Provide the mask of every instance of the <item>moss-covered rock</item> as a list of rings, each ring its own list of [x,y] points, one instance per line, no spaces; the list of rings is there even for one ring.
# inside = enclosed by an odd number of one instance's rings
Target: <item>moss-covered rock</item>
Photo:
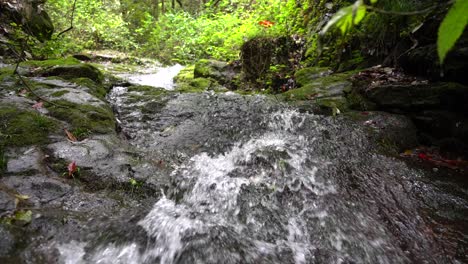
[[[21,63],[21,65],[28,66],[43,68],[53,67],[58,66],[63,66],[80,65],[81,63],[80,61],[72,57],[65,57],[67,58],[62,58],[43,60],[32,60]]]
[[[80,78],[76,78],[69,80],[74,83],[75,83],[80,86],[83,87],[87,88],[87,91],[98,98],[103,99],[104,99],[108,91],[107,87],[106,89],[102,84],[95,83],[92,79],[86,77],[82,77]]]
[[[328,76],[316,79],[312,79],[308,82],[304,82],[303,86],[299,88],[287,91],[283,94],[287,99],[298,100],[310,100],[314,99],[332,97],[339,96],[343,96],[345,92],[350,90],[352,83],[347,80],[351,73],[343,73],[341,74],[335,74]]]
[[[325,67],[306,67],[308,68],[304,68],[297,71],[296,72],[294,76],[297,84],[300,86],[304,86],[316,79],[319,78],[330,75],[332,72],[329,68]]]
[[[188,83],[194,79],[194,73],[195,65],[191,65],[182,69],[174,78],[174,82],[178,84],[181,83]]]
[[[66,100],[57,100],[52,102],[64,107],[60,107],[47,103],[45,104],[48,110],[50,115],[58,119],[65,121],[71,125],[70,129],[84,131],[88,131],[91,133],[109,133],[115,131],[115,121],[112,109],[108,106],[97,106],[73,103]]]
[[[205,90],[209,88],[213,82],[213,81],[207,78],[194,78],[190,83],[190,85],[194,87],[196,89],[201,90]]]
[[[206,78],[211,79],[224,86],[235,91],[239,86],[240,72],[240,68],[234,64],[229,64],[225,62],[213,60],[203,59],[197,62],[194,67],[194,78]],[[186,75],[189,77],[191,75]]]
[[[334,74],[323,77],[318,77],[323,70],[313,69],[312,68],[303,71],[299,74],[302,87],[290,90],[282,94],[283,98],[287,101],[308,101],[316,106],[311,110],[323,114],[337,114],[342,111],[348,109],[348,103],[345,95],[351,91],[352,83],[348,79],[351,74],[350,72],[346,73]]]
[[[99,84],[103,82],[103,74],[95,67],[91,65],[87,64],[81,64],[79,65],[56,66],[48,69],[43,70],[41,74],[43,76],[59,76],[65,79],[88,78]]]
[[[226,62],[219,61],[206,59],[201,59],[195,64],[194,71],[194,76],[195,78],[202,77],[208,78],[209,77],[216,79],[222,79],[225,75],[224,71],[228,65]]]
[[[0,106],[0,145],[7,146],[22,146],[47,143],[49,134],[57,131],[58,127],[58,123],[55,121],[34,111],[21,110],[14,106],[8,105]]]

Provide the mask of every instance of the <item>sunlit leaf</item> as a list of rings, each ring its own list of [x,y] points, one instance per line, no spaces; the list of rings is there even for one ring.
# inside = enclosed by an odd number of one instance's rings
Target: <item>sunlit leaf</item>
[[[14,220],[18,221],[22,221],[26,223],[30,223],[32,219],[32,212],[29,210],[25,211],[19,211],[15,213]]]
[[[439,27],[437,43],[437,47],[440,63],[443,63],[448,52],[452,49],[456,42],[463,32],[468,22],[468,0],[457,0],[450,9]]]
[[[357,0],[354,4],[340,9],[330,20],[321,31],[320,34],[324,34],[329,31],[332,26],[339,28],[343,35],[347,33],[353,26],[358,24],[365,16],[366,12],[366,8],[362,1],[363,0]]]

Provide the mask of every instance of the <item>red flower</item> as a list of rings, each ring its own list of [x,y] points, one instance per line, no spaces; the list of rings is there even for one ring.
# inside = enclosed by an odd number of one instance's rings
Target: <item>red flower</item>
[[[270,21],[266,20],[261,20],[263,21],[259,21],[258,24],[266,28],[268,28],[274,25],[274,23]]]

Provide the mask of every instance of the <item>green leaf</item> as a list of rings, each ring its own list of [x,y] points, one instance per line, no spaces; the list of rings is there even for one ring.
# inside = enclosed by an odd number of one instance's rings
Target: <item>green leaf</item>
[[[333,26],[338,27],[343,35],[347,33],[353,26],[358,24],[364,17],[366,13],[366,8],[362,0],[357,0],[354,4],[340,9],[330,20],[321,31],[320,34],[325,34]]]
[[[456,42],[463,32],[468,22],[468,0],[457,0],[450,9],[439,27],[437,43],[437,47],[439,58],[441,64],[443,63],[448,52],[452,49]]]

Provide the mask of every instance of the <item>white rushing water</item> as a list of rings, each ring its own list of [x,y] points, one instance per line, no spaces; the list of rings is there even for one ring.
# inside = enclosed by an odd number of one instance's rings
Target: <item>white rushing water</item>
[[[268,129],[263,133],[253,136],[248,140],[235,143],[229,151],[215,155],[200,153],[174,170],[172,176],[176,185],[173,191],[179,198],[163,197],[155,203],[151,211],[137,223],[148,235],[148,243],[144,247],[136,242],[130,241],[116,245],[112,243],[102,245],[84,256],[82,243],[63,244],[58,247],[64,263],[70,264],[79,263],[126,263],[130,264],[145,263],[288,263],[315,263],[315,250],[322,249],[331,252],[335,263],[341,263],[350,256],[349,249],[358,248],[359,258],[364,263],[394,263],[391,259],[381,255],[381,250],[392,247],[381,235],[380,226],[369,227],[369,217],[358,213],[349,212],[356,222],[351,225],[352,235],[328,208],[328,198],[337,194],[336,185],[318,173],[332,163],[315,157],[309,143],[316,141],[295,132],[306,122],[315,122],[312,115],[301,114],[293,110],[284,109],[269,115],[266,119]],[[289,193],[300,196],[299,205],[294,205],[293,197],[285,206],[277,196]],[[255,194],[256,190],[263,190],[267,188],[269,195]],[[242,188],[253,188],[254,194],[244,193]],[[321,126],[315,123],[316,133],[320,132]],[[369,235],[364,232],[375,228]]]
[[[162,88],[169,90],[174,90],[174,84],[173,80],[176,75],[185,67],[179,64],[175,64],[175,65],[167,67],[159,67],[151,68],[146,72],[138,74],[123,74],[117,75],[127,80],[131,83],[141,85],[145,85]]]

